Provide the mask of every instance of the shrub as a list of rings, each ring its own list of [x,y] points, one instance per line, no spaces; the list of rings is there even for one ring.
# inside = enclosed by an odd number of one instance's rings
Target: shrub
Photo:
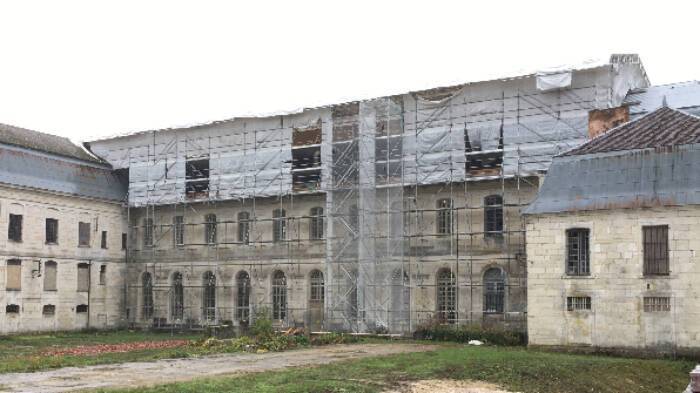
[[[312,345],[319,345],[342,344],[355,343],[359,341],[358,337],[346,334],[333,332],[328,334],[316,335],[312,336],[310,341]]]
[[[525,345],[527,341],[525,333],[506,330],[501,328],[487,328],[477,325],[452,325],[442,324],[435,320],[430,320],[423,324],[419,325],[414,333],[414,338],[419,339],[441,341],[468,342],[472,340],[478,340],[486,343],[495,345],[512,346]]]
[[[269,338],[274,336],[274,331],[272,321],[269,317],[269,314],[266,309],[264,309],[257,312],[255,316],[254,322],[250,328],[250,333],[254,336],[260,338]]]

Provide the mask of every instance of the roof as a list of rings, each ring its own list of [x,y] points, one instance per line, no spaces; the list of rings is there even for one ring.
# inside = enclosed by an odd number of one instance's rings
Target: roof
[[[82,147],[74,144],[67,138],[4,124],[0,124],[0,143],[10,145],[26,148],[43,152],[72,158],[84,161],[102,163],[102,161],[86,152]]]
[[[696,115],[700,115],[700,81],[690,81],[663,85],[652,86],[631,91],[622,103],[630,106],[630,113],[633,118],[653,111],[661,105],[664,100],[667,102],[667,106],[687,112]]]
[[[667,107],[663,107],[636,120],[626,123],[579,147],[554,158],[536,199],[525,209],[524,214],[539,214],[614,209],[700,204],[700,118]]]
[[[564,156],[591,154],[627,150],[657,148],[696,143],[700,143],[700,118],[669,107],[662,107],[634,120],[612,129],[580,146],[560,155]]]
[[[126,194],[126,185],[121,182],[112,170],[105,166],[86,163],[54,155],[41,153],[21,148],[6,146],[0,146],[0,161],[2,165],[0,172],[0,183],[18,187],[22,187],[68,194],[85,197],[119,201],[124,201]]]

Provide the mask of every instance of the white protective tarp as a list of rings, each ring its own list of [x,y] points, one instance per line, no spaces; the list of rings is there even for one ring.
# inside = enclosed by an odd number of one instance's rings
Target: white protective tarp
[[[548,91],[557,89],[570,87],[572,82],[572,70],[565,70],[567,71],[543,72],[538,72],[536,75],[536,85],[538,90],[543,91]]]

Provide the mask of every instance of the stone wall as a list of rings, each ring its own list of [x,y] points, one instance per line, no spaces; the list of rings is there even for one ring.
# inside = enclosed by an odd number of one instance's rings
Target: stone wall
[[[671,208],[610,210],[531,216],[527,216],[528,322],[529,341],[531,345],[579,345],[595,347],[665,350],[683,350],[700,347],[700,305],[697,301],[700,296],[700,255],[700,234],[697,223],[700,216],[700,207],[687,206]],[[643,272],[642,225],[668,225],[670,272],[669,276],[645,276]],[[569,276],[565,274],[566,232],[570,228],[588,228],[590,232],[590,276]],[[670,311],[656,312],[645,311],[643,305],[644,297],[670,297]],[[566,296],[590,296],[592,304],[591,310],[567,311]]]

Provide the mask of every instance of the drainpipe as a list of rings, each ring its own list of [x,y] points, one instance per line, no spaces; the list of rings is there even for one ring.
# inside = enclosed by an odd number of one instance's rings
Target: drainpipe
[[[88,260],[88,281],[87,302],[87,329],[91,328],[90,327],[90,319],[91,307],[90,302],[91,288],[92,260],[90,260],[92,259]]]

